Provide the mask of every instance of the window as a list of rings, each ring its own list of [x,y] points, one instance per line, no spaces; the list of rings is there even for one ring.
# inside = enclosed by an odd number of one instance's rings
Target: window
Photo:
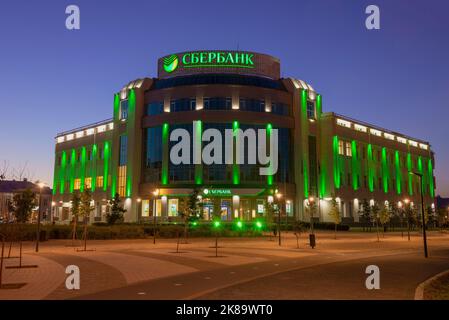
[[[265,112],[265,101],[263,100],[253,99],[249,99],[241,98],[240,100],[239,109],[243,111],[261,112]]]
[[[119,154],[119,166],[126,165],[127,161],[127,137],[126,135],[122,135],[121,137],[120,135],[120,142],[119,140],[120,145]]]
[[[271,110],[272,113],[280,115],[289,115],[289,106],[285,104],[281,103],[272,103]]]
[[[126,186],[126,176],[127,166],[125,165],[121,165],[123,166],[119,166],[118,171],[118,192],[121,197],[125,197],[126,193],[125,194]]]
[[[178,214],[178,199],[169,199],[169,210],[168,215],[171,216],[177,216]]]
[[[120,102],[120,112],[119,117],[121,120],[126,119],[127,119],[128,115],[128,100],[123,100],[121,101]]]
[[[75,190],[79,190],[80,188],[81,182],[82,181],[78,178],[74,180],[74,188]]]
[[[207,110],[231,110],[232,108],[232,99],[229,97],[212,97],[214,98],[205,97],[203,100],[204,109]]]
[[[340,155],[344,155],[345,154],[344,151],[344,141],[340,140],[339,141],[339,153]]]
[[[308,119],[314,119],[316,118],[315,109],[315,105],[313,101],[307,101],[307,115]]]
[[[175,112],[188,111],[195,110],[196,102],[195,98],[184,98],[182,99],[171,100],[170,103],[170,112]]]
[[[150,201],[148,200],[142,200],[142,204],[141,215],[143,217],[149,217],[150,215]]]
[[[146,107],[146,114],[149,115],[155,115],[163,113],[163,102],[157,101],[159,102],[150,102]]]
[[[92,187],[92,179],[91,177],[87,177],[86,179],[85,177],[85,186],[87,189],[91,189]]]
[[[351,157],[352,155],[352,151],[351,144],[350,142],[346,142],[346,156]]]
[[[96,185],[98,188],[102,188],[103,186],[103,176],[97,176],[96,179]]]
[[[99,150],[99,157],[102,161],[104,158],[104,149],[100,147]]]
[[[92,156],[92,152],[89,150],[87,150],[87,158],[89,161],[93,160]]]

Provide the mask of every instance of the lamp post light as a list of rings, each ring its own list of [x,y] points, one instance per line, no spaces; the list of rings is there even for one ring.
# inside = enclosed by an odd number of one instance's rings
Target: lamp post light
[[[409,174],[418,176],[420,180],[420,187],[421,205],[422,225],[423,236],[424,254],[425,258],[428,258],[427,239],[426,236],[426,226],[424,213],[424,209],[423,190],[423,183],[422,179],[423,175],[419,173],[413,172],[409,172]]]
[[[276,193],[277,204],[278,218],[278,243],[280,247],[281,245],[281,230],[280,226],[281,222],[281,210],[280,199],[282,198],[282,194],[280,193]]]
[[[45,185],[44,183],[38,183],[39,191],[39,199],[38,206],[39,206],[37,219],[37,223],[36,240],[35,252],[39,252],[40,231],[41,215],[42,194],[42,190]]]

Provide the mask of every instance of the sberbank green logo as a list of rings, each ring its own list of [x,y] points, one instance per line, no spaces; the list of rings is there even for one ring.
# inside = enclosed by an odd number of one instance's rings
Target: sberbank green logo
[[[179,62],[178,58],[179,57],[175,54],[170,55],[170,56],[163,58],[163,66],[164,70],[168,73],[170,73],[176,70]]]

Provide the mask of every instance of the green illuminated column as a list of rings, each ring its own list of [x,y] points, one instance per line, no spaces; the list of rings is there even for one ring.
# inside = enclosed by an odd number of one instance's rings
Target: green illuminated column
[[[389,187],[389,170],[387,160],[387,151],[385,147],[383,147],[382,150],[382,177],[383,189],[385,193],[388,193]]]
[[[80,183],[80,191],[83,192],[84,192],[85,186],[85,180],[86,162],[86,147],[83,146],[81,150],[81,162]]]
[[[237,161],[238,153],[239,151],[237,147],[238,135],[239,124],[238,121],[233,121],[234,144],[235,151],[234,154],[233,174],[233,184],[236,185],[240,183],[240,169],[238,163],[237,165]]]
[[[355,140],[352,140],[351,145],[352,157],[351,161],[352,171],[352,183],[354,191],[359,189],[359,175],[357,153],[357,145]]]
[[[168,151],[169,147],[168,145],[169,141],[169,125],[168,123],[164,123],[162,129],[162,165],[161,180],[161,184],[164,185],[168,184],[168,180],[169,150]]]
[[[273,124],[269,123],[266,125],[267,141],[268,141],[266,145],[268,146],[272,146],[271,145],[269,142],[271,138],[272,129],[272,125]],[[273,186],[273,176],[271,168],[269,169],[269,173],[267,176],[267,185],[271,186],[272,184]],[[271,154],[272,150],[269,150],[270,154]]]
[[[412,161],[410,151],[407,155],[407,169],[409,174],[408,175],[408,187],[409,195],[412,196],[413,194],[413,175],[409,173],[413,172],[412,171]]]
[[[373,157],[372,144],[368,144],[367,152],[368,156],[368,184],[370,192],[373,192],[374,190],[374,168]]]
[[[114,96],[114,110],[113,117],[114,121],[118,121],[119,120],[120,104],[120,96],[117,92]]]
[[[321,129],[322,102],[322,96],[319,94],[317,94],[316,99],[317,130],[318,142],[319,140],[318,147],[318,154],[319,156],[317,160],[320,164],[320,169],[318,173],[319,185],[319,197],[322,198],[328,196],[327,185],[328,187],[328,161],[329,161],[328,157],[327,148],[324,146],[328,144],[327,137],[323,137],[321,134],[322,130]]]
[[[395,168],[396,186],[396,190],[398,195],[400,195],[402,192],[402,184],[401,186],[402,181],[402,177],[401,172],[399,155],[399,151],[396,150],[395,153]]]
[[[128,142],[127,146],[128,150],[126,151],[128,155],[127,156],[127,160],[126,167],[127,165],[126,178],[126,197],[131,197],[132,193],[133,169],[133,156],[132,152],[133,138],[133,134],[132,130],[134,129],[135,118],[136,98],[136,94],[134,89],[131,89],[128,94],[128,109],[127,128],[127,132]]]
[[[308,128],[307,105],[307,91],[302,89],[301,94],[301,105],[302,111],[301,109],[302,125],[302,137],[303,145],[302,143],[303,153],[302,161],[303,163],[303,175],[304,195],[305,199],[309,197],[309,185],[308,164],[309,160],[308,153]]]
[[[322,113],[322,97],[319,93],[316,97],[316,108],[317,118],[319,121]]]
[[[195,184],[200,186],[203,182],[203,169],[202,164],[195,164],[195,174],[194,172],[195,178]],[[195,132],[196,130],[197,145],[201,147],[202,145],[202,121],[198,121],[194,122],[196,123]]]
[[[96,189],[97,168],[97,144],[94,144],[92,147],[92,152],[91,171],[91,189],[93,193]]]
[[[334,185],[336,189],[340,189],[341,185],[340,177],[339,158],[339,141],[338,136],[334,136],[333,139],[333,169],[334,181]]]
[[[106,191],[107,191],[109,180],[109,164],[111,152],[110,147],[110,143],[109,141],[105,141],[104,146],[104,151],[103,159],[104,157],[103,164],[103,190]],[[115,193],[115,185],[113,189]]]
[[[434,197],[434,185],[433,172],[433,168],[432,161],[430,158],[428,161],[428,170],[429,188],[429,193],[432,198]]]
[[[66,167],[67,163],[67,156],[66,151],[64,151],[62,152],[61,161],[61,165],[59,173],[59,191],[61,195],[64,194],[65,188]]]
[[[418,158],[418,168],[417,168],[419,173],[422,175],[422,186],[421,186],[423,194],[425,194],[424,182],[423,167],[422,158],[420,155]]]
[[[76,157],[76,153],[75,149],[72,149],[71,151],[70,168],[70,172],[69,176],[70,182],[70,189],[69,187],[70,193],[73,193],[74,189],[75,171]]]

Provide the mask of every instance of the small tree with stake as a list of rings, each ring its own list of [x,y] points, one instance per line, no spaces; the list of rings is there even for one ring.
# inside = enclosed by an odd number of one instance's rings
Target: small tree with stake
[[[373,203],[372,207],[371,205],[371,210],[372,218],[376,220],[374,220],[376,225],[377,241],[380,241],[379,234],[378,226],[379,216],[379,208],[377,204],[378,203]]]
[[[334,199],[332,199],[331,204],[331,208],[329,214],[335,225],[335,233],[334,238],[337,239],[337,227],[341,222],[341,216],[339,208],[336,200]]]
[[[124,213],[127,211],[123,206],[121,202],[120,195],[116,193],[113,199],[109,201],[110,208],[110,212],[106,216],[107,224],[112,225],[118,222],[119,223],[123,222],[124,218],[123,217]]]
[[[275,213],[275,208],[273,202],[269,201],[266,201],[264,206],[265,208],[266,217],[268,229],[270,230],[269,235],[270,235],[269,240],[272,241],[272,237],[273,233],[276,237],[275,231],[276,233],[276,228],[273,228],[273,221]]]
[[[90,215],[91,211],[96,207],[91,206],[92,197],[90,191],[86,189],[81,195],[80,200],[80,215],[83,219],[84,225],[83,237],[84,243],[84,251],[86,251],[87,246],[88,226],[88,222]]]
[[[80,196],[78,191],[75,191],[72,195],[71,205],[72,221],[72,247],[77,237],[77,225],[79,217],[80,209],[80,200],[81,202]]]
[[[386,225],[390,220],[391,219],[390,212],[387,206],[383,206],[383,207],[379,214],[379,220],[382,226],[383,232],[383,238],[385,235]]]
[[[367,200],[365,199],[363,199],[360,205],[359,212],[360,217],[362,218],[364,222],[363,225],[363,231],[367,230],[366,229],[366,225],[367,223],[369,227],[371,230],[371,209],[369,204]]]

